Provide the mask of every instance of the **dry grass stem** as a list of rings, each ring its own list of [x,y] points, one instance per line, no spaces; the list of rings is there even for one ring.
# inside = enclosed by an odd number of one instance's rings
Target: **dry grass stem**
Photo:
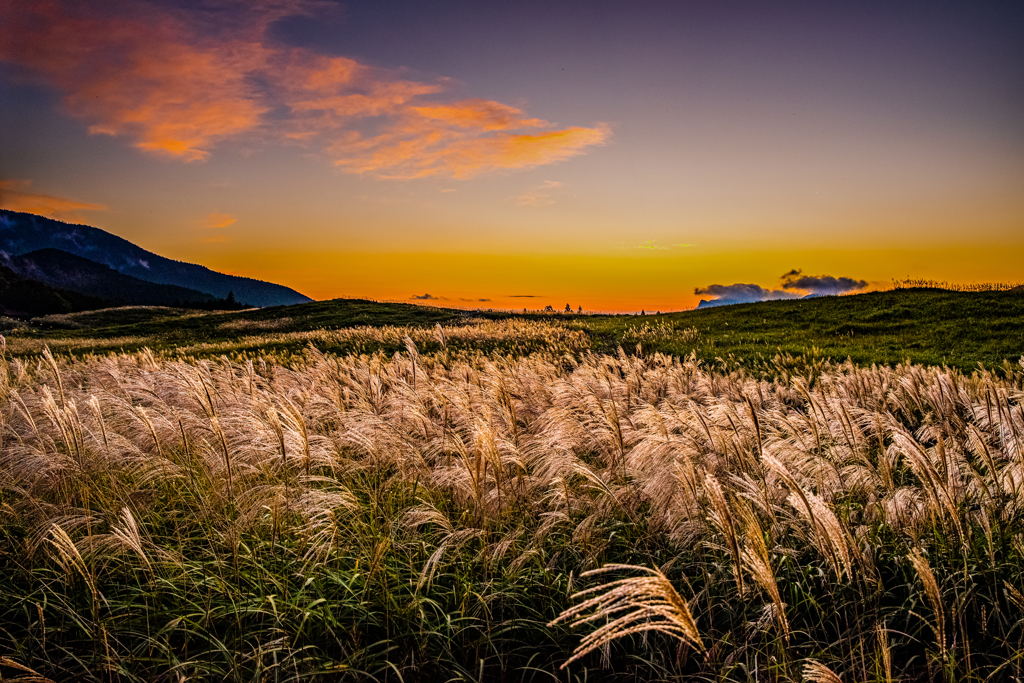
[[[609,565],[583,573],[584,577],[619,571],[643,572],[646,576],[616,580],[576,593],[574,599],[592,595],[583,602],[566,610],[548,625],[570,620],[573,627],[605,620],[604,624],[584,637],[570,659],[562,664],[562,668],[614,640],[632,634],[654,631],[674,637],[702,651],[703,644],[689,608],[667,578],[659,570],[629,565]]]

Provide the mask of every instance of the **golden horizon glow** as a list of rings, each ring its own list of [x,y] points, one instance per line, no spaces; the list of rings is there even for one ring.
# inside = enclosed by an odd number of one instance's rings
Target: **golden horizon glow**
[[[399,253],[276,252],[272,254],[238,252],[230,258],[213,262],[215,269],[279,282],[286,281],[313,299],[350,298],[409,303],[467,309],[540,310],[549,305],[560,312],[568,303],[574,311],[580,306],[587,312],[679,311],[695,308],[700,300],[715,297],[694,294],[694,287],[684,288],[678,284],[684,278],[701,286],[742,282],[778,290],[782,274],[799,267],[807,273],[863,277],[868,283],[863,292],[890,289],[895,281],[909,277],[966,284],[992,282],[1021,283],[1019,264],[1024,257],[1024,244],[1017,243],[994,251],[983,247],[958,245],[920,250],[732,250],[695,258],[690,256],[556,256],[543,254]],[[953,273],[943,264],[954,254],[960,264]],[[894,273],[891,263],[902,263],[904,269]]]
[[[35,214],[48,217],[69,220],[81,220],[79,212],[84,211],[107,211],[108,207],[102,204],[77,201],[61,197],[30,191],[32,180],[8,180],[0,179],[0,208]]]

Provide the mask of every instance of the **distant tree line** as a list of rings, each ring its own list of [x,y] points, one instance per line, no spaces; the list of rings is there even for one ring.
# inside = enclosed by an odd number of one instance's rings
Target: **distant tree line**
[[[255,307],[246,303],[238,302],[235,297],[232,290],[225,298],[221,299],[214,298],[214,299],[202,301],[175,301],[171,307],[198,310],[205,310],[209,311],[218,310],[241,310],[253,308]]]

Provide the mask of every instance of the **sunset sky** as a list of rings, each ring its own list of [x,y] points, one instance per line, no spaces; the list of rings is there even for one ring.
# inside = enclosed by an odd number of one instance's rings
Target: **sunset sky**
[[[361,297],[467,307],[540,308],[546,305],[611,311],[676,310],[697,305],[696,288],[743,283],[780,291],[782,275],[796,268],[808,275],[846,277],[878,289],[906,276],[961,282],[1024,281],[1024,2],[441,2],[260,0],[81,2],[0,0],[0,206],[100,227],[161,255],[287,285],[316,298]]]

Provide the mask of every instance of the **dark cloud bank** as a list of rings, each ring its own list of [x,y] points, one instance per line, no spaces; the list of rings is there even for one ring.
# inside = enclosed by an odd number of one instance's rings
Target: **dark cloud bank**
[[[837,295],[861,290],[867,287],[867,281],[844,277],[836,277],[829,275],[805,275],[800,269],[794,269],[782,275],[780,279],[781,289],[767,289],[755,284],[738,283],[726,285],[714,284],[704,287],[699,287],[694,290],[697,295],[709,295],[716,298],[700,301],[698,308],[773,300],[805,298],[830,295]]]
[[[857,280],[847,277],[835,277],[827,275],[815,276],[804,275],[801,270],[795,269],[781,276],[782,286],[785,290],[803,290],[808,292],[808,296],[814,296],[837,295],[864,289],[869,285],[866,280]]]

